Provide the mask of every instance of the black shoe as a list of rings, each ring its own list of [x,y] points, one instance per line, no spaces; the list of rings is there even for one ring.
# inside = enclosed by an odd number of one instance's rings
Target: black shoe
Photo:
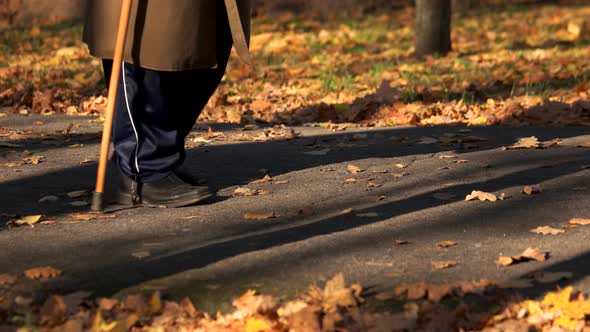
[[[213,196],[207,187],[201,186],[194,186],[187,183],[174,173],[165,178],[156,182],[146,183],[137,182],[119,173],[119,175],[117,199],[118,203],[125,205],[135,205],[173,207],[183,207],[192,205],[203,202]]]

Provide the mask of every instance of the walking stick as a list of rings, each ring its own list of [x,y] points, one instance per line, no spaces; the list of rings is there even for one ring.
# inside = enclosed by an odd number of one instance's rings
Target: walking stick
[[[108,91],[108,99],[104,122],[97,176],[95,190],[93,194],[91,208],[94,211],[98,211],[102,212],[104,209],[104,191],[109,149],[111,135],[115,108],[115,101],[117,97],[118,84],[120,79],[124,48],[126,40],[132,5],[132,0],[123,0],[115,48],[112,71]]]

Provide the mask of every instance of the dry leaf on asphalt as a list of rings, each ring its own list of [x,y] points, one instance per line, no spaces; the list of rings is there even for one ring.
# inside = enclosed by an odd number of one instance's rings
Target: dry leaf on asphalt
[[[349,208],[345,209],[341,211],[340,212],[341,215],[351,214],[354,210],[353,208]]]
[[[350,184],[358,182],[357,181],[357,180],[353,178],[347,178],[345,181],[346,184]]]
[[[43,215],[33,215],[29,216],[26,216],[16,220],[12,222],[14,224],[19,226],[26,225],[32,226],[37,223],[41,221],[43,219]]]
[[[318,150],[314,151],[305,152],[303,153],[307,155],[318,156],[323,156],[327,155],[330,150],[329,148],[325,148],[327,149]]]
[[[74,199],[79,198],[86,197],[90,195],[90,191],[88,190],[80,190],[76,191],[68,192],[66,195],[70,198]]]
[[[44,267],[39,267],[26,270],[23,272],[24,274],[27,278],[35,280],[40,279],[48,279],[57,277],[61,275],[62,275],[62,271],[58,269],[48,266]]]
[[[530,230],[530,231],[537,234],[546,235],[555,235],[560,234],[565,232],[565,230],[551,227],[549,226],[541,226]]]
[[[252,181],[250,184],[258,184],[265,183],[273,181],[273,178],[268,175],[266,175],[261,179]]]
[[[356,174],[360,173],[364,171],[363,169],[357,166],[353,165],[348,165],[347,168],[348,172],[353,173],[351,174]]]
[[[84,221],[96,220],[96,219],[100,220],[109,219],[113,219],[117,217],[117,215],[111,214],[88,213],[87,213],[73,213],[69,216],[75,220]]]
[[[404,169],[408,167],[408,165],[404,163],[397,163],[393,165],[395,166],[394,167],[398,168],[399,169]]]
[[[409,241],[405,240],[395,240],[395,245],[399,246],[409,244]]]
[[[406,172],[401,172],[399,173],[395,173],[391,174],[394,176],[392,177],[399,178],[404,177],[410,174]]]
[[[367,188],[378,188],[382,186],[383,185],[372,182],[369,182],[367,185]]]
[[[495,263],[499,266],[504,267],[532,260],[542,262],[548,258],[549,254],[548,252],[543,252],[536,248],[528,247],[524,252],[519,255],[515,256],[500,256]]]
[[[59,197],[51,195],[49,196],[45,196],[38,200],[38,203],[55,203],[59,201]]]
[[[443,241],[438,243],[435,245],[439,248],[447,248],[452,247],[458,245],[458,243],[454,241]]]
[[[433,267],[434,268],[438,270],[445,269],[457,266],[459,264],[458,262],[453,260],[448,260],[450,261],[435,261],[431,262],[431,263]]]
[[[493,202],[497,201],[498,198],[495,194],[481,191],[474,190],[471,194],[466,196],[465,201],[470,201],[479,199],[481,201],[488,201]]]
[[[582,218],[572,218],[569,222],[570,224],[577,225],[590,225],[590,219]]]
[[[533,149],[542,148],[543,144],[539,141],[537,137],[533,136],[530,137],[517,139],[519,140],[516,143],[511,146],[505,148],[506,150],[525,149]]]
[[[233,192],[233,196],[252,196],[261,195],[265,193],[265,191],[261,189],[254,190],[244,187],[239,187]]]
[[[522,192],[523,194],[530,195],[538,194],[542,192],[542,186],[540,185],[531,185],[523,187]]]
[[[254,213],[247,213],[243,215],[243,218],[249,220],[263,220],[275,218],[277,217],[275,213],[260,213],[262,214]]]
[[[6,274],[0,274],[0,285],[6,285],[10,286],[15,284],[18,278],[16,275]]]
[[[151,256],[151,252],[147,251],[139,251],[131,254],[134,257],[138,259],[143,259]]]

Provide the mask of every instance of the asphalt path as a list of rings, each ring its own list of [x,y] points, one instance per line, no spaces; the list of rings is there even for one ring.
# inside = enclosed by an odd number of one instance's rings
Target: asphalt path
[[[35,130],[50,137],[25,136],[20,140],[0,140],[20,145],[15,148],[0,148],[1,158],[11,158],[25,150],[46,157],[40,164],[0,168],[0,215],[43,215],[54,224],[17,227],[0,226],[0,272],[19,273],[28,268],[49,265],[65,271],[61,278],[43,282],[21,281],[9,290],[67,293],[84,289],[97,295],[115,295],[129,292],[159,290],[172,297],[191,296],[198,306],[210,311],[228,307],[231,299],[249,288],[287,298],[305,290],[310,283],[319,284],[341,271],[350,282],[361,282],[370,294],[406,282],[425,281],[439,283],[487,278],[499,282],[510,282],[537,271],[571,272],[574,276],[566,282],[590,292],[590,226],[565,229],[565,234],[540,236],[529,231],[539,226],[562,227],[573,217],[590,218],[590,149],[576,146],[590,140],[589,127],[416,127],[351,129],[336,131],[318,127],[296,127],[302,137],[288,141],[256,142],[218,141],[190,149],[185,167],[218,191],[218,197],[210,204],[178,209],[135,208],[113,212],[114,218],[77,222],[69,214],[88,210],[84,207],[74,207],[64,193],[93,188],[96,163],[80,163],[97,157],[100,124],[88,117],[33,117],[11,116],[0,119],[0,126],[20,130]],[[547,262],[530,262],[499,269],[494,263],[499,255],[516,255],[528,247],[537,247],[551,254]],[[544,149],[503,150],[520,138],[534,135],[542,141],[561,140],[558,145]],[[473,189],[507,195],[507,199],[494,202],[463,201]],[[264,196],[232,197],[237,186],[264,190]],[[276,218],[265,220],[246,220],[244,213],[276,213]],[[459,266],[442,270],[433,269],[432,261],[456,260]],[[523,186],[541,184],[543,192],[536,195],[521,194]],[[215,132],[240,133],[240,126],[212,125]],[[251,181],[262,178],[264,168],[275,181],[250,185]],[[423,137],[455,137],[454,142],[431,142]],[[458,245],[445,249],[436,248],[437,242],[456,241]],[[50,195],[60,196],[58,202],[38,203],[41,198]],[[347,171],[348,164],[365,170],[357,175]],[[538,296],[541,287],[522,290]],[[396,240],[409,241],[404,245],[395,245]],[[469,137],[486,139],[472,143]],[[64,135],[70,123],[75,125]]]

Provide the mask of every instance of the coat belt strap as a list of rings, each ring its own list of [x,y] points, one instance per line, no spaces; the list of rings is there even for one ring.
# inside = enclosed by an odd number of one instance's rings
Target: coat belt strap
[[[227,12],[229,24],[232,35],[235,50],[238,55],[245,63],[251,67],[253,66],[250,55],[249,50],[240,16],[236,0],[225,0],[225,4]]]

